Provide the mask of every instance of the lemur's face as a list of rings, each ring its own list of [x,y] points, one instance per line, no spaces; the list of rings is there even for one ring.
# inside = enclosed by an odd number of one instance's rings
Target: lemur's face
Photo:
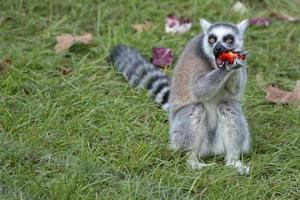
[[[225,51],[236,50],[242,50],[243,46],[243,36],[244,32],[248,25],[248,20],[245,20],[240,23],[236,25],[227,23],[221,23],[211,24],[205,20],[201,18],[200,23],[202,27],[204,35],[203,40],[203,50],[206,55],[211,62],[212,63],[214,63],[214,67],[217,67],[217,58],[220,53]]]

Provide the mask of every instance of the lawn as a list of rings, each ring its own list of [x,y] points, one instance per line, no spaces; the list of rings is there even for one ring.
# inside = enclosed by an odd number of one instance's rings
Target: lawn
[[[168,143],[168,125],[167,114],[156,106],[143,90],[137,91],[131,88],[120,74],[116,72],[106,59],[112,46],[121,43],[137,48],[149,59],[152,47],[162,46],[173,49],[176,61],[182,49],[189,39],[200,31],[198,20],[201,16],[212,22],[221,21],[238,22],[245,18],[255,16],[268,16],[271,11],[278,11],[300,17],[299,10],[300,2],[296,0],[284,0],[244,1],[250,12],[243,16],[231,11],[233,1],[209,0],[199,0],[185,1],[178,0],[158,1],[118,0],[105,1],[81,0],[0,0],[0,61],[2,65],[0,78],[0,199],[54,199],[202,199],[300,199],[300,149],[299,145],[300,125],[300,111],[290,106],[275,105],[267,102],[264,98],[265,94],[256,84],[256,75],[260,74],[268,84],[275,84],[286,90],[292,90],[297,79],[300,79],[300,25],[274,20],[270,27],[259,27],[251,26],[246,32],[245,47],[251,54],[248,61],[249,80],[243,102],[243,108],[248,119],[252,135],[252,154],[244,156],[244,162],[251,162],[251,176],[238,176],[235,170],[225,167],[222,157],[208,158],[206,162],[217,162],[216,166],[193,172],[186,166],[184,155],[170,150]],[[54,50],[56,36],[62,33],[80,34],[86,32],[91,32],[94,40],[88,45],[76,45],[68,52],[56,54]],[[182,35],[167,35],[164,30],[164,18],[171,12],[192,18],[194,27],[187,33]],[[142,33],[136,33],[129,25],[146,21],[151,21],[155,26]],[[58,70],[63,67],[74,69],[65,76]],[[11,64],[3,65],[5,59],[10,59]],[[173,72],[169,68],[168,75]]]

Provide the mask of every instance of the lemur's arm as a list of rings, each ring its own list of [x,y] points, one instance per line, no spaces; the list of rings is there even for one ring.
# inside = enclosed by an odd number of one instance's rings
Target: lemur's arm
[[[245,67],[238,69],[237,71],[236,69],[236,73],[232,74],[228,79],[225,87],[228,92],[232,95],[238,95],[243,94],[246,84],[247,76],[247,72]]]
[[[214,96],[222,87],[230,75],[231,74],[232,74],[234,70],[226,70],[225,68],[219,69],[219,68],[211,71],[201,76],[192,84],[194,95],[197,97],[208,99]]]

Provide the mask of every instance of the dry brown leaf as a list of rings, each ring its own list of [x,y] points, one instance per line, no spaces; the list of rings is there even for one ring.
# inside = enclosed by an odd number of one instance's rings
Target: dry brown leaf
[[[57,53],[62,52],[68,50],[71,46],[77,42],[85,44],[89,44],[92,39],[92,34],[90,33],[86,33],[84,34],[79,36],[75,36],[70,34],[63,34],[59,36],[56,37],[57,43],[55,47],[55,52]]]
[[[75,37],[75,40],[84,44],[89,44],[92,39],[92,34],[90,33],[85,33],[80,36]]]
[[[269,101],[273,103],[280,104],[289,104],[298,107],[300,106],[300,81],[297,81],[297,83],[293,91],[284,91],[278,88],[272,86],[268,86],[266,89],[267,94],[265,98]]]
[[[61,67],[59,70],[62,75],[66,75],[70,73],[73,69],[71,68]]]
[[[6,59],[4,59],[0,64],[0,71],[4,71],[5,70],[7,66],[11,64],[11,60],[8,58]]]
[[[264,82],[261,76],[260,75],[256,75],[256,80],[257,84],[266,94],[265,99],[270,102],[278,104],[289,104],[300,108],[300,81],[299,79],[296,83],[296,85],[293,91],[285,91],[276,87],[272,86],[273,85],[264,86]]]
[[[131,25],[131,28],[135,29],[138,33],[144,32],[146,30],[152,27],[154,25],[151,23],[152,22],[146,21],[142,24],[135,24]]]
[[[273,103],[283,104],[287,104],[289,102],[292,95],[292,92],[287,92],[280,89],[276,87],[272,86],[267,86],[265,90],[266,94],[267,92],[265,99]]]
[[[275,12],[271,12],[270,15],[271,16],[283,21],[293,23],[298,21],[299,20],[294,17],[290,15],[279,13]]]

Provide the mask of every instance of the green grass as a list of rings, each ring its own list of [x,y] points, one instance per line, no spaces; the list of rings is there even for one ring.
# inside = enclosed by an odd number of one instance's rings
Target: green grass
[[[170,150],[168,144],[168,127],[167,114],[156,107],[143,91],[136,91],[130,88],[126,82],[106,61],[110,49],[114,44],[122,43],[135,47],[148,57],[153,46],[162,46],[172,48],[176,59],[184,45],[191,37],[199,32],[198,18],[203,17],[211,21],[225,21],[238,22],[244,18],[256,15],[261,16],[266,15],[271,11],[279,11],[291,14],[299,18],[299,0],[281,0],[247,1],[250,12],[244,16],[231,12],[230,8],[233,1],[152,1],[124,0],[101,1],[67,0],[47,0],[6,1],[2,0],[0,18],[0,61],[9,58],[12,62],[0,75],[0,199],[183,199],[299,199],[300,174],[299,169],[300,162],[299,149],[300,119],[299,110],[286,106],[276,106],[264,101],[264,93],[256,86],[255,75],[260,73],[268,83],[275,83],[285,89],[292,89],[296,80],[300,78],[300,25],[275,21],[268,28],[250,27],[246,32],[245,48],[251,52],[248,64],[249,80],[243,103],[243,107],[251,128],[252,138],[252,154],[245,156],[243,161],[251,163],[252,168],[250,177],[238,176],[234,170],[225,167],[222,157],[206,159],[207,162],[218,162],[217,166],[198,171],[190,171],[185,164],[185,157]],[[62,33],[80,34],[87,31],[92,32],[94,37],[92,43],[86,46],[74,46],[69,53],[54,54],[55,37]],[[164,33],[164,17],[172,12],[191,17],[193,21],[193,26],[191,31],[181,36]],[[139,34],[134,32],[129,26],[149,19],[155,26],[148,31]],[[71,67],[74,71],[64,76],[58,72],[60,67]]]

